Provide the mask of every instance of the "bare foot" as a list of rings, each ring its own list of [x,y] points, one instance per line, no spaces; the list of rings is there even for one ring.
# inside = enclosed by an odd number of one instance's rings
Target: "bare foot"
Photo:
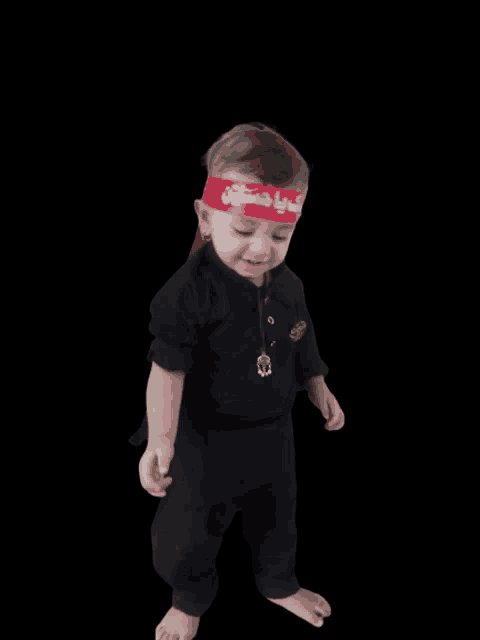
[[[156,629],[156,633],[155,640],[191,640],[196,636],[201,618],[188,615],[177,609],[172,606],[160,623]]]
[[[315,627],[319,627],[323,626],[323,617],[327,617],[331,615],[331,610],[329,605],[324,598],[314,592],[301,588],[297,593],[287,598],[279,599],[266,598],[270,601],[281,606],[307,621]]]

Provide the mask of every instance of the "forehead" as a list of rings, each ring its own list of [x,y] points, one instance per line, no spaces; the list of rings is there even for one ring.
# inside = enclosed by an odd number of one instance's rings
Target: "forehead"
[[[247,227],[253,229],[258,227],[265,223],[268,228],[275,228],[279,229],[281,228],[287,230],[295,228],[296,223],[285,223],[274,221],[270,221],[259,218],[254,218],[249,216],[245,216],[240,212],[238,213],[231,213],[231,221],[235,224],[242,224]]]

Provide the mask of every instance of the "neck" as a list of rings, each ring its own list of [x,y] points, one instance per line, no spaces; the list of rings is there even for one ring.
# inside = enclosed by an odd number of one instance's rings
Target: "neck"
[[[254,284],[258,287],[260,288],[264,284],[265,280],[265,272],[263,275],[258,278],[253,280]]]

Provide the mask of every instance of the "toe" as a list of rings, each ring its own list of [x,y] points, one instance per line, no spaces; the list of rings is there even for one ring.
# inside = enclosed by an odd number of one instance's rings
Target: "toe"
[[[323,626],[324,622],[322,617],[320,615],[317,620],[313,623],[315,627],[319,627]]]
[[[321,615],[327,617],[331,615],[331,609],[327,602],[322,598],[320,596],[318,599],[318,604],[315,606],[315,610],[321,613]]]

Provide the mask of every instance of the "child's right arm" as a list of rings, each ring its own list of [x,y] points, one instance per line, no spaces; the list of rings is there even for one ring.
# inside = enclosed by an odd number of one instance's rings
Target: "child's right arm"
[[[140,480],[143,488],[156,497],[162,497],[166,495],[165,491],[172,481],[172,477],[165,477],[167,473],[174,454],[174,445],[178,429],[178,422],[183,390],[185,374],[180,371],[170,372],[153,363],[147,386],[147,395],[148,444],[145,452],[140,461]]]
[[[147,386],[146,398],[148,427],[148,440],[151,445],[160,438],[169,440],[174,446],[178,428],[179,415],[184,385],[185,373],[181,371],[174,372],[163,369],[153,362]]]

